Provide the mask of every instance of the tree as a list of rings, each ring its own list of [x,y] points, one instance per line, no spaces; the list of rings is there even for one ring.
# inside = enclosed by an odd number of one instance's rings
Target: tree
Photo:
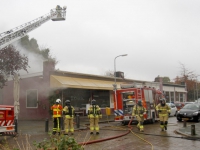
[[[170,78],[165,76],[166,77],[161,77],[159,76],[155,78],[154,82],[160,82],[161,78],[162,80],[162,82],[165,83],[169,83],[170,82]]]
[[[167,83],[170,82],[170,78],[168,77],[163,77],[163,83]]]
[[[46,60],[50,61],[54,61],[56,64],[57,62],[55,58],[51,56],[50,51],[50,49],[45,47],[46,46],[43,46],[39,47],[39,46],[36,39],[32,38],[30,40],[28,35],[26,36],[22,38],[21,38],[19,42],[22,47],[29,52],[31,52],[37,54],[41,56]]]
[[[19,70],[24,70],[27,72],[28,72],[27,68],[29,67],[28,64],[28,57],[24,55],[21,55],[19,51],[18,52],[14,46],[8,46],[0,50],[0,88],[3,88],[6,84],[8,77],[14,75],[14,74],[19,72]],[[38,44],[36,39],[33,38],[29,40],[29,36],[26,36],[20,39],[18,44],[20,44],[22,48],[24,48],[26,51],[37,54],[43,57],[44,59],[45,60],[52,61],[56,64],[57,63],[56,59],[51,56],[49,48],[39,48]]]
[[[16,73],[18,73],[18,71],[23,69],[24,70],[28,72],[27,70],[28,64],[28,59],[25,55],[21,55],[14,47],[10,45],[0,50],[0,88],[3,88],[6,84],[4,83],[6,83],[9,76],[12,75],[12,76]]]
[[[181,75],[176,77],[174,80],[176,84],[186,84],[188,93],[188,95],[187,93],[188,99],[195,99],[194,95],[196,80],[197,75],[193,72],[195,71],[191,71],[186,68],[184,64],[180,63],[181,67],[181,71],[180,73]]]
[[[114,77],[114,71],[109,70],[107,71],[106,71],[104,75],[110,77]]]

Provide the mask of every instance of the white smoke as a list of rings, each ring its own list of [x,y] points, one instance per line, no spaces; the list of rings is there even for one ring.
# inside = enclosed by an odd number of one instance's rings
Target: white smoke
[[[28,73],[26,71],[22,70],[19,71],[19,74],[22,75],[30,74],[34,73],[38,73],[43,71],[43,61],[45,61],[45,60],[42,55],[40,55],[25,49],[26,48],[23,48],[19,42],[14,42],[13,45],[17,50],[18,51],[19,51],[21,55],[24,55],[28,57],[28,67],[29,65],[28,69],[27,67]]]

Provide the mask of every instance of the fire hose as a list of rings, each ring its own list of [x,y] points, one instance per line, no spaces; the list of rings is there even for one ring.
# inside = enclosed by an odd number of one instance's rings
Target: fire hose
[[[146,142],[151,145],[152,149],[153,150],[153,145],[149,142],[146,140],[142,138],[138,135],[136,134],[132,131],[132,127],[130,125],[132,122],[133,118],[129,121],[128,125],[128,129],[129,128],[127,132],[119,135],[106,138],[97,140],[90,141],[78,143],[78,144],[83,146],[84,145],[96,143],[105,141],[115,139],[126,135],[130,133],[130,132],[137,137],[145,142]],[[108,122],[109,124],[109,121]]]

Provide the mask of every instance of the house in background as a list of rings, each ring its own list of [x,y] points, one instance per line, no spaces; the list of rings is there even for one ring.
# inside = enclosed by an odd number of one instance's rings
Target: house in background
[[[19,120],[43,120],[47,118],[51,118],[50,111],[50,106],[57,98],[61,98],[63,105],[65,100],[70,100],[73,106],[79,111],[84,113],[81,115],[86,115],[86,105],[91,103],[92,98],[96,100],[98,105],[102,108],[102,113],[105,114],[106,107],[110,107],[112,113],[114,109],[114,99],[113,90],[114,78],[112,77],[103,76],[71,72],[55,70],[55,66],[53,62],[49,61],[45,61],[43,64],[43,71],[38,73],[34,73],[21,76],[20,83],[20,95],[19,99],[20,107]],[[14,105],[13,90],[13,80],[9,80],[4,88],[0,92],[0,104],[7,105]],[[122,72],[116,73],[116,80],[117,88],[120,88],[120,84],[129,83],[138,83],[144,85],[151,85],[151,87],[160,88],[160,82],[155,82],[143,81],[123,78]],[[177,86],[182,93],[186,93],[184,86],[180,85],[171,85],[162,85],[166,93],[170,86],[170,90],[175,88]]]

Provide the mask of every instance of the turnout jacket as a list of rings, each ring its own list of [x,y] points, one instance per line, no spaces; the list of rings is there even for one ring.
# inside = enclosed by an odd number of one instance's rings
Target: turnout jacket
[[[60,117],[61,117],[62,113],[62,108],[63,110],[62,105],[58,104],[53,104],[55,105],[51,106],[51,110],[53,111],[53,118]]]
[[[65,116],[65,118],[74,118],[74,110],[75,110],[73,106],[66,106],[63,108],[63,112]]]
[[[133,107],[132,116],[138,116],[142,117],[145,112],[147,112],[146,108],[142,106],[136,105]]]
[[[88,118],[102,118],[101,109],[98,105],[92,105],[89,107],[88,114]]]
[[[170,113],[171,109],[166,103],[165,106],[163,106],[160,104],[159,103],[156,107],[157,112],[158,110],[159,115],[166,116]]]

